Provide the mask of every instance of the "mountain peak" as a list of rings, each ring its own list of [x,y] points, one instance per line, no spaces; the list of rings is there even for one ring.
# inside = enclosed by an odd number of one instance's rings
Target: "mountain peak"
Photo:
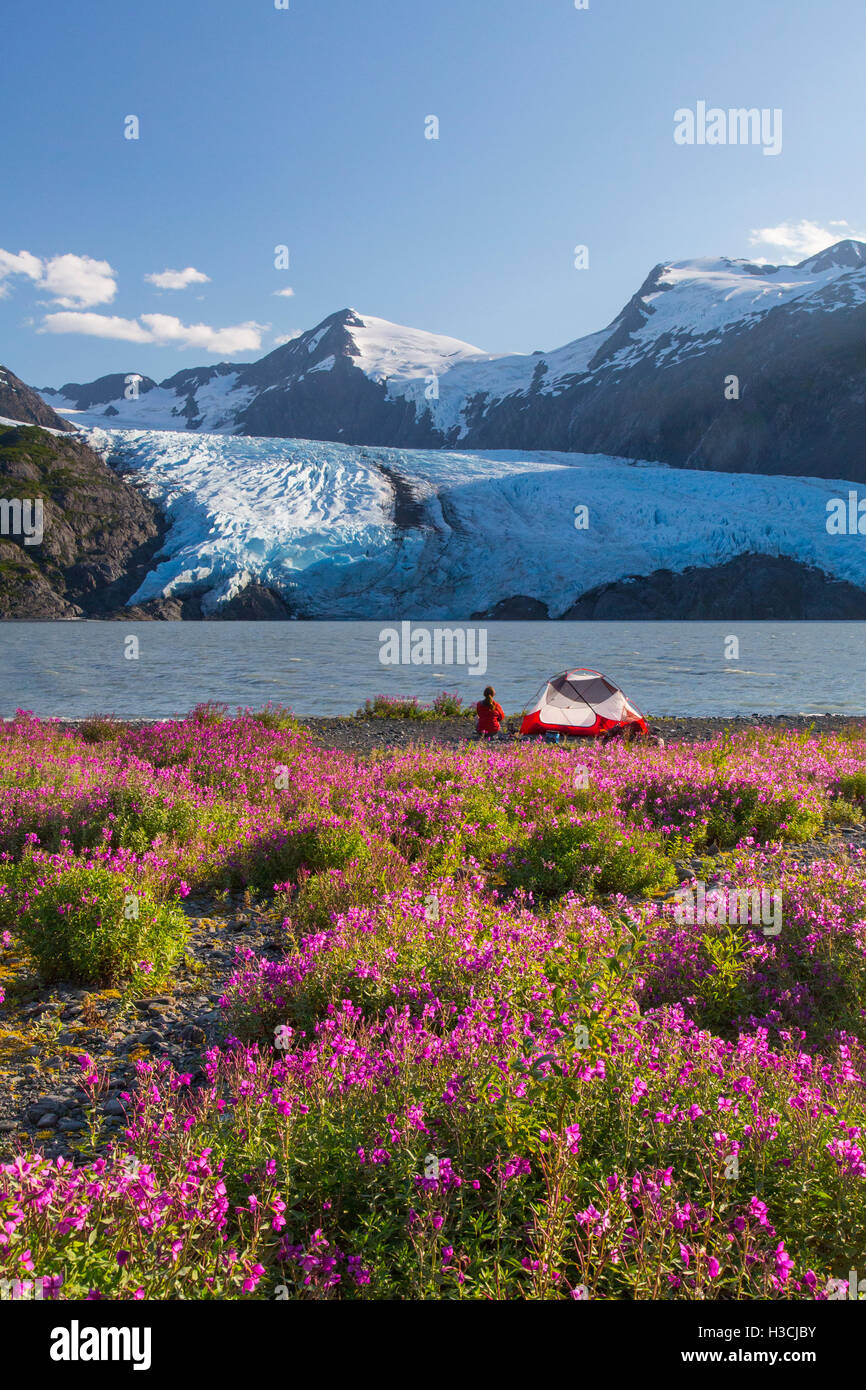
[[[866,243],[850,238],[840,241],[820,252],[800,262],[796,268],[803,270],[807,269],[812,273],[817,273],[834,268],[861,268],[866,266]]]

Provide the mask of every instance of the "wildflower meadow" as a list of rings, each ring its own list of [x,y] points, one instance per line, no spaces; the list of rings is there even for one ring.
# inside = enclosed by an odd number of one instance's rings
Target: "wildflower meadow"
[[[238,944],[221,988],[219,1032],[187,1072],[146,1049],[134,1061],[135,1081],[115,1099],[116,1127],[103,1125],[108,1078],[93,1051],[65,1044],[84,1120],[59,1155],[10,1131],[0,1137],[0,1281],[60,1300],[829,1300],[851,1296],[851,1270],[866,1278],[866,858],[860,842],[866,791],[866,729],[830,735],[764,729],[664,748],[620,743],[415,745],[362,757],[316,746],[286,710],[229,713],[211,706],[183,720],[135,728],[104,718],[74,728],[21,713],[0,731],[0,1064],[7,1079],[15,1072],[21,1019],[62,982],[132,1010],[142,995],[172,998],[188,955],[190,903],[247,904],[270,928]],[[682,890],[700,885],[713,910],[682,912]],[[764,892],[779,894],[779,930],[758,911]]]

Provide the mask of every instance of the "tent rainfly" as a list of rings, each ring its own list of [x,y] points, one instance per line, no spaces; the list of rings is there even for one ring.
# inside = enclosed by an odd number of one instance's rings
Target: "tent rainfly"
[[[648,728],[644,716],[616,685],[598,671],[575,667],[545,682],[534,701],[524,712],[521,728],[522,735],[541,735],[548,731],[574,736],[600,736],[614,729],[637,725],[645,735]]]

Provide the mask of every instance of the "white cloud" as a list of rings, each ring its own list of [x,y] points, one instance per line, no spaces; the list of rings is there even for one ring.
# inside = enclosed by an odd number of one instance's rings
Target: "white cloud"
[[[89,336],[143,343],[152,341],[151,335],[136,321],[116,316],[110,316],[89,312],[61,312],[47,315],[39,331],[59,334],[66,333],[79,333]]]
[[[275,336],[273,341],[276,346],[284,345],[285,344],[296,339],[302,335],[302,330],[296,330],[288,334]]]
[[[288,287],[273,292],[276,297],[293,297],[295,293],[294,288]]]
[[[146,281],[151,283],[161,289],[176,290],[185,288],[189,285],[210,282],[210,277],[190,266],[182,270],[175,270],[167,269],[162,272],[149,274],[144,277]]]
[[[270,327],[251,321],[218,330],[205,324],[184,325],[177,317],[159,314],[142,314],[139,319],[150,329],[155,342],[175,342],[184,347],[199,347],[209,352],[220,353],[234,353],[258,349],[261,345],[261,335]]]
[[[55,257],[44,263],[42,279],[38,282],[40,287],[48,292],[56,303],[70,309],[87,309],[99,304],[109,303],[116,295],[115,272],[107,261],[98,261],[86,256],[67,254]]]
[[[186,325],[175,316],[159,314],[141,314],[137,320],[99,314],[70,312],[47,314],[39,331],[59,334],[70,333],[142,343],[176,346],[182,348],[194,347],[212,354],[232,354],[255,350],[261,347],[262,335],[270,326],[251,321],[224,328],[214,328],[205,324]]]
[[[43,260],[25,251],[15,254],[0,250],[0,295],[8,292],[3,283],[11,275],[24,275],[49,294],[54,302],[71,309],[86,309],[98,304],[110,303],[116,293],[116,273],[107,261],[98,261],[86,256],[79,256],[70,253]]]
[[[805,259],[844,239],[866,240],[866,234],[855,232],[847,221],[831,221],[826,228],[805,218],[797,222],[783,222],[774,227],[753,230],[750,235],[750,244],[754,246],[765,246],[786,254],[791,254],[798,259]]]
[[[37,282],[40,278],[42,273],[42,263],[39,259],[28,252],[22,251],[16,254],[0,249],[0,297],[4,297],[9,292],[9,288],[4,284],[5,280],[13,275],[22,274]]]

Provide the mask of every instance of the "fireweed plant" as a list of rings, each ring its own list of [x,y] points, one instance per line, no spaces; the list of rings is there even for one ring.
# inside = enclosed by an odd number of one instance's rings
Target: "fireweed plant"
[[[661,750],[626,745],[417,747],[361,759],[312,746],[287,710],[237,714],[209,705],[185,720],[137,729],[97,718],[77,733],[22,713],[0,732],[0,959],[14,947],[45,980],[136,984],[136,971],[168,981],[186,937],[180,903],[187,894],[251,888],[272,896],[283,920],[279,953],[239,948],[223,1000],[227,1035],[196,1077],[141,1059],[121,1143],[104,1144],[96,1120],[74,1163],[25,1152],[0,1166],[0,1273],[9,1280],[43,1280],[47,1298],[380,1298],[827,1299],[829,1284],[866,1260],[866,860],[861,850],[800,864],[796,844],[861,821],[866,792],[866,734],[829,737],[763,731]],[[696,880],[683,860],[701,864],[722,905],[745,890],[780,892],[784,927],[768,936],[759,917],[684,921],[672,890]],[[80,1084],[97,1112],[108,1079],[83,1055]]]

